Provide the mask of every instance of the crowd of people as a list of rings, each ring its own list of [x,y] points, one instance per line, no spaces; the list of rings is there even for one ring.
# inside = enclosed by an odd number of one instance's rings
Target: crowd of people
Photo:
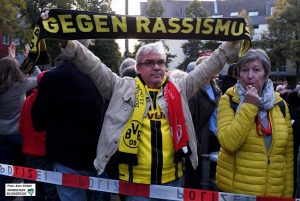
[[[287,83],[275,88],[269,76],[271,67],[269,56],[262,49],[251,49],[239,58],[240,42],[223,42],[216,50],[200,52],[198,59],[188,65],[186,71],[166,71],[166,54],[162,43],[158,42],[146,44],[140,47],[134,59],[128,58],[123,61],[119,69],[120,76],[114,73],[96,56],[88,48],[88,41],[66,41],[63,45],[60,41],[47,39],[46,42],[58,47],[49,52],[54,67],[46,72],[38,72],[26,75],[20,70],[11,47],[9,56],[0,60],[0,163],[18,165],[66,173],[116,179],[143,184],[152,184],[218,191],[259,196],[292,198],[298,195],[297,162],[299,147],[299,112],[300,98],[299,85],[294,89],[287,88]],[[96,201],[111,199],[110,194],[63,186],[37,183],[37,197],[23,198],[27,200]],[[0,176],[0,201],[9,200],[4,195],[5,183],[13,182],[11,177]],[[156,200],[132,195],[120,195],[120,200],[133,201]],[[226,63],[230,64],[227,76],[217,83],[216,79]],[[211,153],[218,153],[217,163],[211,161]]]

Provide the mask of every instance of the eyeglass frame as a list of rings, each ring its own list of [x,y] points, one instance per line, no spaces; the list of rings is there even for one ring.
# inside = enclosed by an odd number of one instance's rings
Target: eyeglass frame
[[[145,65],[146,68],[150,68],[153,69],[157,64],[161,69],[161,67],[165,67],[166,63],[167,62],[163,59],[159,59],[161,60],[147,60],[143,63],[139,63],[136,65]]]

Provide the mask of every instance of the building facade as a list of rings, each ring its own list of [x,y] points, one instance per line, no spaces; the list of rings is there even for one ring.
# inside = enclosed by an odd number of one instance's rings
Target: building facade
[[[238,16],[241,11],[244,10],[246,11],[250,19],[250,23],[254,29],[254,33],[252,37],[252,41],[260,40],[263,33],[268,31],[268,26],[266,22],[266,18],[272,14],[272,10],[274,6],[274,0],[221,0],[207,1],[203,0],[205,1],[201,1],[202,7],[206,10],[210,17],[233,17]],[[162,4],[164,9],[163,17],[176,17],[181,18],[185,17],[185,10],[193,0],[162,0]],[[296,76],[296,71],[295,64],[287,60],[283,62],[281,66],[272,69],[271,78],[279,82],[282,80],[287,80],[290,82],[295,82]],[[181,45],[187,41],[181,40],[164,40],[169,47],[172,54],[176,54],[177,56],[170,64],[170,68],[175,68],[184,60],[185,56],[182,51]],[[148,2],[140,2],[141,15],[145,15],[147,8]],[[228,68],[224,68],[221,74],[226,74]]]

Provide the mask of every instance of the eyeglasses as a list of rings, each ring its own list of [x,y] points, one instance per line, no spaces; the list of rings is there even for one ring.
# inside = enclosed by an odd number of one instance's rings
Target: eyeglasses
[[[162,59],[163,60],[154,61],[156,60],[147,60],[143,63],[138,63],[138,65],[144,65],[148,68],[153,68],[156,64],[160,67],[164,67],[166,62]]]

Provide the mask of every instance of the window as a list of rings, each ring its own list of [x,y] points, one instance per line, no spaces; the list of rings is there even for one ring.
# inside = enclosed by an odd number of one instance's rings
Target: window
[[[234,17],[232,16],[238,16],[239,13],[237,12],[231,12],[230,15],[230,16]]]
[[[279,72],[286,72],[286,61],[283,57],[281,60],[280,58],[277,62],[277,64]]]
[[[258,16],[259,14],[259,12],[257,11],[249,11],[248,14],[250,17],[253,16]]]
[[[279,72],[286,72],[286,66],[279,66]]]
[[[274,7],[271,7],[270,12],[270,17],[272,15],[274,11]]]
[[[9,45],[9,37],[5,34],[3,34],[2,37],[2,44]]]
[[[185,17],[185,12],[183,8],[181,8],[178,10],[179,16],[180,17],[182,17],[180,18]]]

